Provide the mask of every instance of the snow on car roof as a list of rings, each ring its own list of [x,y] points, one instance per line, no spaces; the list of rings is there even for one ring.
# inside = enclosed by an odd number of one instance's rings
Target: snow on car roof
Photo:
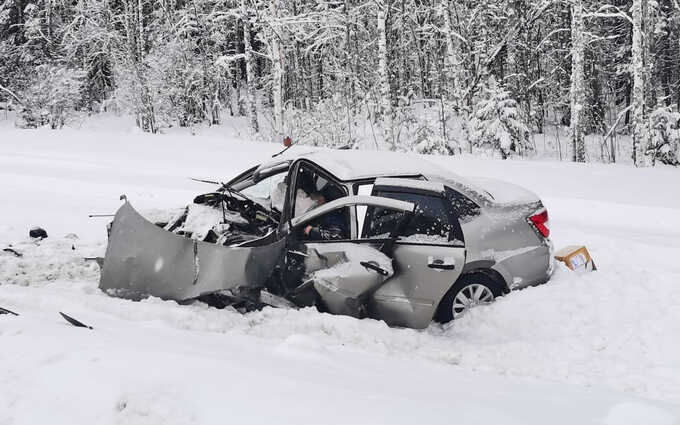
[[[496,179],[491,178],[476,177],[468,177],[468,181],[475,185],[484,189],[486,193],[490,194],[494,203],[503,205],[504,204],[511,204],[536,202],[540,200],[536,194],[520,186]]]
[[[287,153],[276,159],[280,162],[283,159],[295,160],[303,158],[313,162],[326,170],[339,179],[345,181],[379,176],[436,175],[451,177],[455,176],[455,174],[436,164],[418,155],[381,151],[373,151],[316,149],[302,153],[298,151]],[[263,164],[260,168],[268,167],[269,163]]]
[[[343,181],[359,180],[364,178],[379,177],[393,177],[423,175],[429,180],[443,182],[471,196],[476,200],[500,204],[518,202],[512,197],[521,194],[520,198],[536,198],[533,194],[515,185],[507,196],[502,196],[498,181],[463,177],[443,166],[428,160],[421,155],[386,151],[340,150],[307,147],[301,151],[302,148],[292,149],[277,157],[272,161],[261,164],[258,169],[264,169],[269,168],[284,161],[294,161],[300,159],[306,159],[313,162]],[[495,190],[490,192],[486,185],[491,185]]]
[[[410,179],[404,179],[384,177],[379,177],[375,182],[375,186],[396,186],[407,187],[413,189],[418,189],[435,192],[444,193],[444,183],[437,181],[430,181]]]

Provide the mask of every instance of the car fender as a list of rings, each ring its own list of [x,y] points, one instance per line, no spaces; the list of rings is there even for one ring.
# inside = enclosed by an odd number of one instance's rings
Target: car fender
[[[501,264],[489,259],[481,259],[479,260],[474,260],[466,263],[461,274],[461,277],[467,274],[470,274],[476,272],[480,272],[488,274],[490,271],[493,275],[491,277],[499,283],[502,287],[503,292],[510,292],[510,284],[512,281],[512,276],[506,268]]]

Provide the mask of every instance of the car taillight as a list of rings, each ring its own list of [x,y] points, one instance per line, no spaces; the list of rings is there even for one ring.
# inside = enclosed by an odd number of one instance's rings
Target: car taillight
[[[550,234],[549,225],[549,219],[547,210],[543,209],[542,210],[533,215],[529,217],[529,220],[543,237],[548,238]]]

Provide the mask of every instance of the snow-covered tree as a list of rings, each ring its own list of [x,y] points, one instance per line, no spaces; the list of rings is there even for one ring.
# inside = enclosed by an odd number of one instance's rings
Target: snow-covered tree
[[[584,120],[585,100],[584,60],[585,50],[585,41],[583,7],[583,0],[572,0],[571,9],[571,15],[572,23],[571,27],[572,43],[571,55],[572,61],[571,65],[572,69],[571,76],[571,107],[570,134],[572,146],[572,160],[575,162],[585,162]]]
[[[486,82],[492,75],[515,103],[516,119],[533,132],[558,134],[562,126],[570,126],[575,161],[586,160],[586,144],[602,139],[587,134],[607,135],[609,153],[600,156],[615,159],[614,151],[625,150],[641,165],[653,137],[651,112],[660,107],[680,107],[680,7],[676,0],[558,1],[540,0],[342,0],[194,0],[172,1],[136,0],[1,0],[0,5],[0,102],[24,103],[23,94],[34,96],[42,86],[34,77],[40,65],[75,70],[84,87],[64,111],[92,113],[110,108],[134,115],[141,129],[154,132],[168,126],[211,125],[222,121],[224,113],[247,116],[251,133],[268,131],[278,143],[283,135],[299,135],[296,141],[337,146],[345,144],[434,152],[445,151],[449,142],[458,153],[464,141],[475,141],[472,120],[476,118],[478,100],[488,98]]]
[[[30,86],[21,94],[22,106],[17,125],[21,127],[37,127],[49,124],[52,129],[61,128],[72,114],[82,97],[84,72],[61,66],[41,65],[36,68]]]
[[[377,33],[378,55],[378,68],[380,100],[380,108],[383,126],[383,142],[393,150],[397,147],[394,133],[393,120],[392,98],[391,94],[387,37],[387,22],[391,0],[381,0],[377,2]]]
[[[246,87],[247,111],[251,130],[255,133],[259,132],[258,112],[257,103],[257,95],[255,77],[255,57],[252,46],[251,39],[251,13],[249,8],[247,8],[245,0],[241,0],[241,14],[244,51],[244,56],[246,75]]]
[[[648,136],[648,125],[645,101],[645,43],[643,31],[644,13],[646,9],[643,4],[647,0],[633,0],[631,11],[632,13],[632,61],[631,65],[633,77],[632,111],[633,113],[633,150],[632,154],[633,160],[636,166],[642,166],[646,165],[644,152],[646,152]]]
[[[529,144],[529,129],[520,118],[517,102],[509,97],[509,92],[497,84],[494,78],[491,78],[482,93],[482,97],[476,105],[474,117],[472,121],[473,131],[471,135],[473,143],[477,146],[487,146],[499,151],[504,160],[512,153],[521,154],[532,148]]]
[[[650,114],[650,141],[645,155],[651,156],[652,165],[657,161],[665,164],[678,166],[680,164],[679,160],[680,148],[680,113],[672,111],[672,107],[661,106]]]

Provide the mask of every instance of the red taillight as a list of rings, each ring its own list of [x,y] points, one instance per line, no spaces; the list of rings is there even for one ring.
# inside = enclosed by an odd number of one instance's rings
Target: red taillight
[[[550,234],[548,212],[544,208],[543,210],[529,217],[529,219],[531,222],[543,237],[548,238]]]

